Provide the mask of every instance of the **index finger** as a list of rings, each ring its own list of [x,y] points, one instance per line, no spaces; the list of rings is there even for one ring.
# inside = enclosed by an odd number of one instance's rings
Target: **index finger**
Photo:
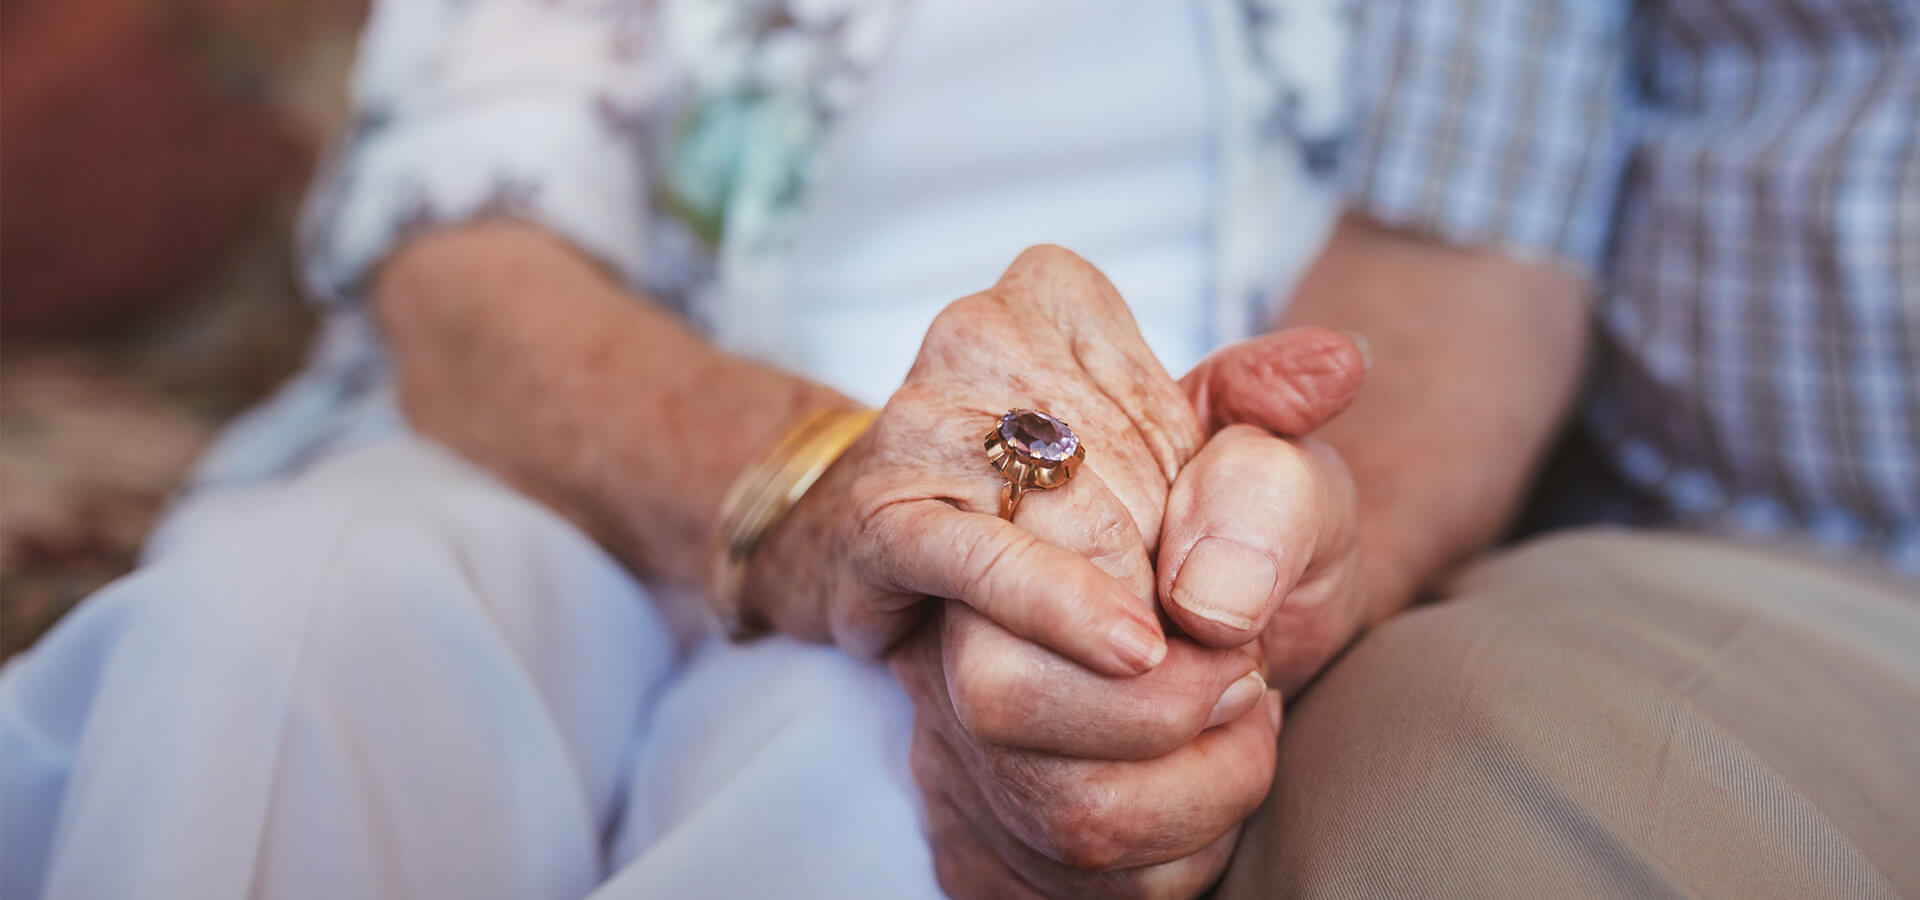
[[[998,790],[986,790],[986,804],[1011,833],[1047,857],[1079,870],[1113,870],[1172,862],[1199,852],[1257,810],[1272,785],[1282,713],[1278,691],[1268,690],[1261,701],[1234,720],[1200,734],[1195,740],[1159,758],[1132,762],[1082,760],[1025,750],[987,750],[983,757]]]
[[[929,499],[900,502],[874,514],[867,524],[869,551],[852,562],[867,580],[886,590],[960,600],[1016,635],[1039,644],[1097,672],[1116,677],[1136,676],[1158,665],[1168,650],[1155,615],[1127,586],[1080,555],[1046,543],[1017,525],[988,514],[964,512],[944,502]]]
[[[1161,756],[1188,743],[1205,730],[1236,718],[1259,700],[1266,687],[1259,660],[1244,649],[1214,649],[1178,637],[1170,638],[1167,658],[1150,672],[1130,678],[1106,678],[1073,664],[988,622],[970,609],[952,605],[942,618],[940,666],[953,716],[968,733],[991,744],[1089,759],[1140,760]]]

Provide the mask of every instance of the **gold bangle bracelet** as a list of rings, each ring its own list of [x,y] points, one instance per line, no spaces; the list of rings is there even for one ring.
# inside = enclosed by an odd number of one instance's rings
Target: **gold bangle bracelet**
[[[730,487],[720,507],[720,526],[712,552],[708,604],[732,639],[747,640],[765,633],[771,623],[747,615],[740,607],[747,563],[763,538],[878,416],[877,409],[835,407],[814,412],[792,427],[763,459],[744,470]]]

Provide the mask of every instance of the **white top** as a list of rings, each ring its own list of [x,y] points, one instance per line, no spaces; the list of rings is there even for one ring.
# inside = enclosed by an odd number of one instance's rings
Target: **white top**
[[[1114,281],[1167,370],[1179,375],[1211,346],[1247,334],[1307,259],[1331,220],[1335,198],[1321,150],[1338,142],[1345,28],[1339,0],[1055,0],[1019,4],[918,0],[791,0],[775,15],[751,0],[662,0],[610,20],[599,6],[507,0],[476,4],[394,2],[378,3],[368,24],[354,89],[359,120],[311,192],[300,243],[303,277],[331,314],[306,372],[226,433],[202,463],[191,490],[269,480],[400,429],[386,353],[361,303],[366,277],[390,249],[415,230],[503,212],[543,226],[683,312],[721,347],[810,374],[868,402],[880,403],[904,377],[927,325],[946,303],[989,286],[1024,246],[1052,241],[1084,254]]]
[[[880,403],[903,380],[930,321],[948,302],[990,286],[1020,249],[1036,243],[1058,243],[1085,256],[1107,274],[1130,304],[1150,344],[1176,376],[1207,351],[1214,200],[1214,106],[1199,7],[1155,0],[1055,0],[1031,5],[1016,19],[997,5],[942,0],[908,5],[898,36],[830,143],[796,250],[782,332],[798,344],[792,359],[804,372],[867,402]]]

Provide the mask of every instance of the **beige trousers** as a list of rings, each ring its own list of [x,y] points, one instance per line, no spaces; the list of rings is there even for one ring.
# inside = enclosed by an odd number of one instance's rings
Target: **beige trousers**
[[[1590,530],[1548,538],[1474,566],[1449,587],[1444,602],[1407,613],[1361,640],[1288,710],[1274,794],[1249,824],[1221,897],[1920,897],[1920,588],[1797,556],[1697,538]]]

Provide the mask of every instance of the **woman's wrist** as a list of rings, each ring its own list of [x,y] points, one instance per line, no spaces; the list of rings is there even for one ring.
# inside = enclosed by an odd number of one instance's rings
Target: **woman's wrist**
[[[757,363],[711,350],[700,375],[665,392],[636,391],[623,417],[627,425],[613,427],[620,435],[615,464],[605,467],[598,495],[610,501],[608,514],[618,518],[626,541],[637,549],[637,568],[680,584],[706,588],[711,572],[709,552],[720,529],[727,491],[751,468],[768,455],[788,431],[819,410],[853,406],[852,401],[833,389]],[[672,465],[661,465],[662,456],[672,457]]]
[[[812,412],[791,428],[766,456],[736,476],[720,508],[718,529],[713,543],[707,592],[709,605],[733,638],[740,640],[759,636],[774,625],[774,617],[765,611],[742,605],[745,571],[766,535],[784,518],[870,425],[878,411],[858,406],[829,406]]]
[[[670,313],[626,290],[569,246],[526,225],[483,223],[422,236],[405,247],[382,271],[374,289],[380,319],[394,347],[402,404],[415,427],[497,473],[581,526],[637,571],[675,583],[697,586],[706,580],[705,556],[726,488],[794,423],[814,410],[852,402],[831,388],[718,350],[690,331]]]

